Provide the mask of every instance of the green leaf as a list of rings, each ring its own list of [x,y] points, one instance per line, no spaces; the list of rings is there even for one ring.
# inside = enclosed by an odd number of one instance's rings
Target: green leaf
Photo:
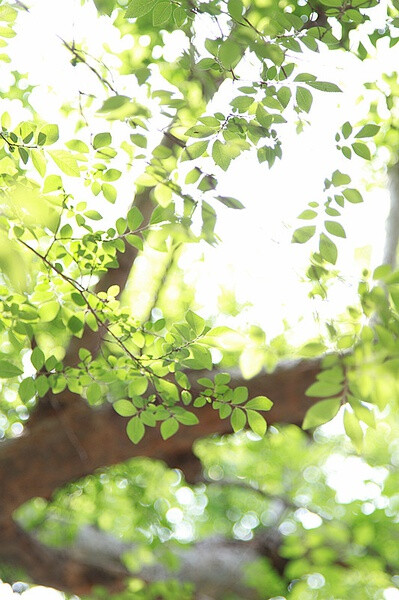
[[[111,145],[112,139],[111,134],[108,132],[102,132],[104,133],[99,133],[94,136],[93,143],[93,148],[96,149]]]
[[[285,108],[287,107],[290,101],[292,94],[290,88],[283,86],[277,92],[277,97],[281,105]]]
[[[186,130],[185,135],[189,137],[202,138],[208,137],[215,134],[215,129],[204,125],[196,125]]]
[[[357,449],[360,450],[362,445],[363,437],[363,431],[355,414],[346,409],[344,413],[344,419],[343,419],[345,431],[348,436],[351,440]]]
[[[32,377],[29,377],[22,380],[19,386],[18,392],[22,402],[25,402],[29,400],[34,397],[36,393],[36,389],[34,381]]]
[[[326,423],[334,418],[338,412],[341,405],[341,398],[332,398],[318,402],[308,409],[302,425],[303,429],[310,429]]]
[[[292,243],[305,243],[310,239],[312,238],[315,233],[317,227],[313,226],[304,226],[294,231],[292,238]]]
[[[133,231],[138,229],[142,223],[144,219],[142,214],[139,209],[135,206],[133,206],[128,212],[127,217],[127,221],[128,227],[130,231]]]
[[[197,381],[198,383],[203,386],[209,388],[213,388],[214,386],[214,385],[211,379],[204,377],[197,379]]]
[[[129,4],[125,16],[127,18],[138,18],[143,16],[150,12],[156,4],[158,0],[132,0]]]
[[[165,2],[159,2],[155,7],[153,11],[153,25],[158,26],[162,25],[168,22],[172,15],[172,5],[169,0]]]
[[[267,426],[266,422],[263,416],[256,412],[252,410],[248,410],[247,413],[248,424],[252,431],[256,434],[263,438],[266,432]]]
[[[41,305],[38,309],[38,314],[41,322],[50,322],[54,320],[58,313],[60,309],[60,304],[56,301],[51,301]]]
[[[130,137],[131,141],[137,146],[141,148],[147,148],[147,139],[144,135],[140,134],[131,134]]]
[[[235,432],[239,431],[245,427],[247,419],[245,412],[241,409],[239,408],[235,408],[232,413],[230,420],[233,431]]]
[[[205,152],[210,141],[206,140],[197,142],[196,142],[185,148],[182,154],[181,159],[182,163],[184,161],[193,160],[203,155]]]
[[[365,423],[370,427],[374,428],[376,424],[375,421],[375,417],[374,412],[358,399],[353,397],[354,396],[349,396],[349,402],[357,418]]]
[[[137,413],[137,410],[133,405],[131,401],[124,399],[117,401],[113,403],[113,407],[116,412],[120,415],[124,417],[130,417]]]
[[[23,371],[18,367],[11,363],[5,360],[0,360],[0,378],[12,378],[17,376],[22,375]]]
[[[203,333],[205,326],[205,322],[203,318],[193,312],[193,311],[190,310],[186,312],[185,318],[187,322],[192,328],[197,336],[201,335]]]
[[[136,395],[139,396],[143,395],[147,391],[148,385],[148,379],[144,376],[137,376],[132,378],[129,384],[128,389],[129,396],[131,397]]]
[[[214,66],[218,66],[218,63],[212,58],[203,58],[205,59],[201,59],[197,64],[196,62],[196,68],[200,70],[208,70]]]
[[[101,190],[106,200],[112,204],[114,204],[116,200],[117,196],[117,191],[115,187],[112,184],[108,183],[102,183],[101,186]]]
[[[304,211],[298,216],[298,219],[309,220],[313,219],[313,218],[317,217],[317,212],[313,210],[308,209]]]
[[[98,383],[94,382],[88,386],[86,394],[87,395],[87,399],[90,404],[93,404],[100,400],[102,396],[102,391],[101,387]]]
[[[308,81],[307,84],[312,87],[319,90],[326,92],[341,92],[342,94],[342,91],[336,84],[327,82],[317,81]]]
[[[350,123],[349,122],[345,122],[341,129],[343,135],[345,139],[348,139],[352,132],[352,127]]]
[[[261,126],[267,128],[265,129],[269,129],[273,121],[273,116],[266,111],[261,104],[258,104],[256,111],[256,118]]]
[[[75,177],[79,177],[80,173],[78,165],[76,160],[68,151],[62,150],[54,150],[49,152],[49,154],[55,163],[60,169],[64,174]]]
[[[373,124],[368,124],[364,126],[360,129],[360,130],[355,136],[355,138],[358,138],[373,137],[379,132],[380,128],[380,126]]]
[[[228,0],[228,11],[230,15],[232,18],[237,20],[241,19],[244,8],[242,0]]]
[[[40,150],[32,149],[30,152],[31,159],[34,166],[38,172],[42,177],[44,177],[46,172],[46,168],[47,164],[42,151]]]
[[[346,238],[346,234],[344,229],[341,224],[335,221],[331,221],[329,220],[324,222],[327,231],[332,235],[343,238]]]
[[[30,359],[32,364],[35,368],[36,370],[40,370],[43,366],[45,361],[45,357],[43,352],[39,347],[35,347],[31,355],[31,359]]]
[[[109,98],[104,102],[102,106],[98,111],[100,113],[104,113],[113,111],[118,109],[130,102],[130,98],[126,96],[120,95],[116,95]],[[150,5],[150,0],[146,3]]]
[[[246,112],[251,106],[254,102],[254,98],[250,96],[237,96],[229,103],[232,107],[237,109],[240,113]]]
[[[296,100],[298,107],[302,110],[306,112],[310,111],[312,105],[313,99],[311,92],[307,89],[301,86],[298,86],[296,92]]]
[[[182,424],[185,425],[189,426],[191,425],[195,425],[199,423],[199,419],[198,418],[195,414],[188,411],[183,411],[185,412],[180,412],[175,415],[177,420]]]
[[[338,383],[326,381],[317,381],[310,386],[306,391],[306,395],[310,397],[325,397],[334,396],[342,392],[342,383]]]
[[[236,209],[243,209],[245,208],[243,204],[238,200],[234,198],[230,197],[222,196],[216,196],[216,199],[229,208]]]
[[[334,186],[340,186],[349,184],[351,182],[351,178],[346,174],[339,172],[341,171],[335,170],[333,174],[332,175],[332,182]]]
[[[141,251],[143,250],[143,243],[142,239],[138,236],[134,234],[127,234],[125,238],[128,243],[132,246],[136,248]]]
[[[269,411],[273,405],[273,402],[268,398],[264,396],[257,396],[250,400],[246,403],[245,408],[257,411]]]
[[[121,176],[121,171],[117,169],[112,168],[107,170],[102,173],[102,179],[107,182],[114,181],[118,180]]]
[[[115,4],[115,0],[94,0],[97,9],[100,14],[105,14],[109,16],[110,16],[114,8]]]
[[[66,143],[66,146],[71,150],[84,154],[89,152],[89,148],[82,140],[76,139],[72,139]]]
[[[231,399],[232,404],[239,404],[245,402],[248,398],[248,389],[244,386],[238,386],[240,387],[236,387],[233,391],[233,396],[232,401]]]
[[[170,418],[165,421],[163,421],[160,427],[160,432],[163,439],[166,440],[172,436],[177,432],[179,428],[179,424],[177,420],[174,418]]]
[[[231,375],[228,373],[218,373],[215,375],[214,382],[215,380],[215,385],[224,385],[228,384],[231,380]]]
[[[76,316],[72,316],[68,321],[68,327],[73,334],[79,334],[82,330],[84,326],[83,322],[77,317]]]
[[[325,261],[335,265],[337,259],[338,253],[336,245],[325,234],[321,233],[319,241],[319,251],[322,257]]]
[[[173,18],[176,25],[179,28],[184,24],[187,18],[187,16],[186,12],[183,8],[179,7],[178,7],[174,9],[173,14]]]
[[[353,150],[358,156],[367,160],[370,160],[371,158],[370,150],[366,144],[360,142],[356,142],[352,144],[352,148]]]
[[[222,65],[226,70],[230,70],[234,68],[238,63],[242,57],[243,54],[240,46],[232,40],[228,39],[220,43],[218,55],[219,60]]]
[[[137,417],[133,417],[128,423],[126,428],[127,434],[131,441],[135,444],[139,443],[143,437],[145,433],[145,427],[141,420]]]
[[[96,220],[101,220],[103,217],[98,211],[92,210],[88,210],[87,212],[86,210],[84,214],[88,219],[98,221]]]
[[[47,177],[46,176],[43,187],[43,193],[48,193],[61,189],[63,186],[62,180],[60,176],[58,175],[51,175]]]
[[[342,194],[349,202],[354,203],[359,203],[363,202],[363,198],[359,191],[356,189],[352,188],[348,188],[344,190],[343,190]]]
[[[59,138],[59,132],[58,125],[54,124],[48,124],[43,126],[40,131],[38,135],[38,145],[51,145],[56,142]]]
[[[294,79],[295,82],[305,82],[314,81],[316,80],[316,76],[312,74],[308,73],[299,73]]]
[[[199,178],[201,175],[201,171],[199,168],[195,167],[186,175],[185,182],[187,184],[192,184],[196,182]]]
[[[220,167],[226,172],[231,162],[231,157],[230,157],[226,148],[225,144],[224,144],[218,140],[216,140],[213,145],[212,150],[212,157],[216,164]]]

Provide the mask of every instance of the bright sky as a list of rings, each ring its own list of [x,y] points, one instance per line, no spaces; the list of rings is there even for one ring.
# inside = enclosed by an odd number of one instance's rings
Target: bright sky
[[[327,303],[315,303],[309,307],[308,288],[297,283],[303,274],[309,249],[290,244],[293,229],[300,224],[294,220],[310,201],[322,201],[323,180],[337,168],[350,174],[355,184],[368,176],[361,160],[347,161],[335,150],[334,135],[346,119],[355,122],[366,115],[368,104],[356,104],[363,81],[377,80],[382,64],[385,71],[397,68],[399,45],[388,51],[382,42],[377,58],[360,63],[341,53],[303,54],[303,71],[314,73],[321,79],[337,83],[344,91],[343,95],[314,93],[314,104],[310,117],[313,125],[298,137],[287,127],[283,141],[283,160],[270,170],[264,165],[258,165],[255,157],[247,154],[235,161],[227,174],[218,173],[221,186],[219,193],[236,197],[247,206],[245,211],[222,211],[217,231],[224,242],[217,248],[204,247],[205,262],[199,261],[198,248],[193,248],[182,261],[188,268],[187,281],[196,281],[199,302],[203,305],[203,314],[215,313],[220,285],[235,289],[239,301],[253,304],[240,316],[241,324],[258,322],[271,337],[281,332],[284,317],[293,324],[305,317],[294,329],[292,340],[303,342],[314,329],[312,310],[317,310],[322,317],[335,314],[354,297],[356,279],[364,264],[354,259],[354,248],[371,246],[372,262],[376,265],[381,257],[384,237],[384,221],[388,206],[388,195],[382,188],[364,192],[365,204],[345,207],[344,217],[348,240],[341,245],[339,265],[344,275],[344,282]],[[32,103],[48,122],[58,122],[60,97],[66,102],[75,99],[79,90],[100,95],[104,93],[82,64],[72,68],[69,54],[63,47],[57,35],[67,39],[86,39],[92,55],[101,56],[105,39],[114,51],[128,46],[130,39],[120,40],[107,17],[98,19],[92,2],[82,6],[78,0],[63,3],[52,0],[31,0],[31,14],[20,14],[19,36],[9,42],[14,56],[11,65],[3,65],[0,89],[5,90],[12,81],[11,70],[29,73],[29,82],[39,84],[31,96]],[[359,480],[356,486],[348,486],[362,497],[372,497],[376,490],[364,482],[370,477],[378,483],[381,473],[362,472],[358,464],[343,464],[332,458],[330,484],[337,489],[340,501],[347,501],[348,482],[353,483],[353,473],[357,473]],[[60,598],[58,593],[35,588],[15,597],[25,600],[55,600]],[[27,117],[18,101],[3,99],[2,112],[6,110],[13,116],[14,124]],[[181,33],[168,36],[167,56],[172,61],[182,44]],[[214,109],[228,95],[228,81],[213,102]],[[14,598],[11,587],[0,584],[0,599]],[[374,10],[373,29],[384,12],[384,1]],[[398,600],[399,592],[392,588],[386,591],[386,600]],[[74,137],[67,120],[63,125],[67,139]],[[107,63],[111,68],[119,66],[117,60],[107,56]]]
[[[343,271],[344,283],[336,287],[328,302],[308,302],[308,286],[297,284],[305,270],[310,247],[290,244],[293,229],[302,224],[294,219],[306,206],[308,201],[322,201],[323,180],[337,168],[350,173],[354,182],[359,183],[364,174],[362,160],[346,161],[335,148],[334,137],[339,126],[348,119],[354,122],[367,114],[368,104],[356,104],[363,81],[376,79],[383,63],[385,71],[395,65],[396,47],[389,52],[382,49],[383,61],[372,60],[361,63],[339,52],[304,53],[300,58],[304,71],[311,72],[323,80],[336,82],[344,90],[344,94],[324,94],[314,90],[314,102],[310,117],[312,124],[302,135],[296,135],[293,127],[287,127],[283,134],[283,160],[269,170],[265,163],[259,166],[254,155],[245,154],[235,161],[226,175],[219,169],[220,193],[240,198],[247,208],[243,211],[222,210],[217,230],[223,240],[218,248],[202,247],[206,260],[201,262],[198,247],[190,248],[181,264],[188,266],[186,280],[196,283],[197,297],[204,315],[217,313],[217,298],[221,286],[234,289],[240,303],[250,303],[237,320],[243,325],[257,323],[266,330],[269,339],[283,330],[283,319],[296,326],[291,333],[293,343],[301,343],[317,330],[312,312],[316,311],[322,319],[335,314],[354,298],[358,273],[364,265],[354,260],[354,248],[372,245],[373,264],[378,264],[384,237],[384,220],[388,204],[386,192],[376,189],[365,195],[365,204],[346,207],[343,216],[349,240],[341,244],[339,266]],[[129,46],[129,37],[122,41],[106,16],[98,20],[93,3],[81,5],[78,0],[67,3],[42,0],[33,2],[30,14],[21,13],[19,30],[24,32],[11,41],[13,61],[9,68],[29,73],[29,81],[39,83],[30,100],[49,123],[59,121],[58,107],[62,98],[65,102],[75,99],[80,89],[103,97],[103,90],[83,65],[71,66],[69,53],[63,48],[59,38],[80,40],[85,38],[92,56],[102,56],[104,39],[116,51]],[[171,61],[180,52],[184,43],[181,32],[166,36],[166,55]],[[226,81],[212,103],[214,109],[225,105],[231,83]],[[373,28],[383,16],[385,1],[373,13]],[[16,102],[4,100],[2,105],[12,114],[16,114]],[[106,62],[111,67],[118,67],[118,60],[107,55]],[[67,120],[63,125],[65,134],[74,137]],[[247,62],[241,74],[243,80],[251,67]],[[0,86],[6,88],[9,82],[4,72]],[[115,84],[118,90],[124,85],[115,75]],[[133,93],[144,100],[143,92],[136,88]],[[133,198],[128,193],[127,204]]]

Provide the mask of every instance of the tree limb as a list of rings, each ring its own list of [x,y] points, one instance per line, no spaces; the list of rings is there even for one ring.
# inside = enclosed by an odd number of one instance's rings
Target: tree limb
[[[8,492],[0,498],[0,519],[8,518],[17,507],[31,498],[38,496],[49,498],[57,488],[91,473],[99,468],[115,464],[136,456],[145,456],[163,460],[171,467],[181,468],[189,481],[198,474],[198,460],[193,458],[192,447],[195,440],[216,433],[221,434],[231,432],[229,420],[220,420],[218,412],[209,405],[194,410],[199,418],[199,424],[188,427],[182,425],[176,435],[166,441],[162,440],[158,428],[147,428],[146,435],[138,445],[134,445],[128,438],[125,431],[127,420],[116,414],[111,405],[106,404],[97,409],[91,408],[82,402],[67,402],[61,411],[62,423],[58,411],[36,422],[33,427],[20,437],[3,442],[0,449],[0,488]],[[305,390],[314,380],[321,366],[318,360],[283,363],[271,374],[262,373],[247,382],[236,372],[232,372],[232,386],[247,385],[251,396],[266,394],[275,402],[272,410],[266,415],[269,423],[287,422],[300,424],[306,411],[315,400],[305,397]],[[189,373],[193,381],[193,394],[199,393],[195,383],[199,372]],[[73,431],[76,444],[72,443],[68,432]],[[77,453],[76,443],[83,452]]]
[[[85,526],[80,529],[72,545],[62,549],[44,546],[32,535],[24,531],[17,525],[13,525],[2,539],[0,547],[0,560],[23,568],[34,583],[80,595],[90,593],[93,586],[103,586],[111,593],[122,590],[128,577],[138,577],[148,584],[171,579],[194,584],[197,598],[220,598],[227,593],[234,593],[244,600],[255,600],[259,598],[255,590],[248,587],[245,583],[245,569],[251,562],[262,557],[268,559],[272,566],[282,575],[287,561],[279,556],[278,551],[281,541],[281,535],[276,531],[262,532],[250,541],[233,540],[221,537],[212,537],[198,542],[185,548],[181,546],[173,549],[180,566],[175,570],[170,570],[158,559],[153,564],[144,566],[138,573],[132,573],[124,566],[122,558],[124,554],[135,550],[135,545],[125,543],[104,532],[90,526]]]
[[[390,194],[390,208],[386,223],[386,232],[385,245],[383,255],[383,264],[389,264],[394,271],[396,264],[396,256],[399,239],[399,163],[397,163],[390,168],[388,173]]]

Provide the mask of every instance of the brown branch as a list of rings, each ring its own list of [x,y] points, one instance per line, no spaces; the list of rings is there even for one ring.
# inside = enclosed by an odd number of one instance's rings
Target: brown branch
[[[115,464],[136,456],[144,456],[164,460],[169,466],[181,468],[189,481],[198,476],[198,461],[192,456],[192,445],[196,439],[216,433],[222,434],[230,431],[229,420],[220,420],[218,412],[209,405],[195,411],[200,421],[197,426],[181,426],[177,434],[168,440],[163,441],[157,428],[147,428],[145,438],[136,446],[128,438],[125,431],[127,420],[117,415],[111,406],[107,404],[97,409],[90,408],[85,403],[73,402],[73,394],[65,392],[65,404],[62,410],[64,427],[60,427],[57,414],[49,414],[37,423],[21,437],[3,442],[0,449],[0,489],[8,491],[0,496],[0,519],[7,519],[17,507],[31,498],[38,496],[49,498],[57,488],[91,473],[99,468]],[[247,382],[237,373],[233,373],[233,386],[247,385],[251,396],[264,394],[272,398],[275,403],[271,411],[265,415],[269,423],[287,422],[300,424],[307,409],[316,400],[305,397],[305,390],[314,380],[320,368],[319,360],[284,363],[271,374],[260,374]],[[86,459],[81,460],[67,434],[68,429],[75,431],[76,440]],[[195,382],[200,373],[196,372],[188,374],[193,381],[193,394],[198,393]]]

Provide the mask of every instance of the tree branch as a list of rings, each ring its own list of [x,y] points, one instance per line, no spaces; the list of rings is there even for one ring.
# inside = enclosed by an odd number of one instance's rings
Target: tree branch
[[[396,266],[396,256],[399,239],[399,163],[397,163],[390,168],[388,173],[390,194],[390,208],[386,223],[386,234],[385,245],[383,255],[383,264],[390,264],[393,271]]]
[[[90,526],[85,526],[80,529],[72,545],[61,549],[43,545],[32,535],[23,530],[17,525],[13,525],[2,538],[0,549],[0,560],[24,569],[34,583],[51,587],[79,595],[90,593],[93,586],[103,586],[111,593],[122,590],[128,577],[137,577],[149,584],[170,579],[191,583],[195,585],[196,598],[220,598],[227,592],[236,594],[244,600],[256,600],[259,595],[245,584],[245,569],[251,562],[262,557],[267,558],[274,569],[282,576],[287,561],[279,556],[278,551],[281,541],[281,535],[275,530],[263,531],[250,541],[233,540],[221,537],[212,537],[186,547],[172,548],[179,562],[178,568],[174,570],[167,569],[158,558],[153,564],[145,566],[137,573],[130,573],[123,563],[122,555],[136,549],[135,545],[125,543],[104,532]]]
[[[171,467],[181,468],[189,481],[198,476],[198,461],[192,456],[192,445],[195,440],[215,433],[221,434],[231,432],[228,420],[220,420],[218,412],[209,405],[194,410],[200,421],[196,426],[181,426],[177,434],[167,441],[163,441],[157,428],[147,428],[146,435],[138,445],[134,445],[128,438],[125,431],[127,420],[116,414],[111,405],[106,404],[96,410],[81,402],[68,401],[68,394],[72,400],[73,394],[67,392],[65,398],[66,402],[62,410],[63,427],[60,422],[58,413],[48,414],[46,418],[36,421],[33,427],[20,437],[2,443],[0,450],[0,489],[7,490],[7,494],[0,497],[0,519],[8,519],[17,507],[31,498],[38,496],[49,498],[57,488],[91,473],[96,469],[118,463],[135,456],[145,456],[163,460]],[[300,424],[306,411],[315,400],[305,397],[305,390],[314,380],[320,368],[320,362],[316,360],[284,363],[271,374],[261,374],[246,382],[238,372],[232,372],[232,386],[247,385],[251,396],[266,394],[276,403],[266,416],[269,423],[287,422]],[[199,392],[196,382],[199,372],[188,373],[193,382],[193,396]],[[80,455],[76,450],[76,444],[72,444],[68,431],[74,431],[74,438],[82,451]]]

